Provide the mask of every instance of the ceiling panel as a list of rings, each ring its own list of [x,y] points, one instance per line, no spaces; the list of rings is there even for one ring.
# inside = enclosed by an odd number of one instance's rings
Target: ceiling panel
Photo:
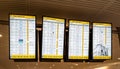
[[[110,7],[105,10],[112,13],[114,14],[117,14],[119,17],[120,13],[120,0],[116,0]]]
[[[39,17],[37,21],[39,21],[36,23],[41,23],[41,18],[39,18],[43,15],[53,16],[54,18],[54,16],[63,18],[72,19],[76,19],[92,21],[99,20],[103,20],[107,21],[108,18],[105,16],[110,16],[111,18],[111,14],[116,15],[118,16],[116,17],[118,17],[120,9],[119,10],[120,6],[120,1],[118,0],[10,0],[12,1],[8,0],[0,0],[0,15],[3,17],[0,17],[0,20],[7,20],[8,22],[8,17],[9,13],[20,14],[26,14],[33,15],[37,15],[37,17]],[[115,20],[111,19],[112,22],[114,22],[114,21]],[[110,15],[106,13],[111,13]],[[118,22],[115,22],[116,23],[118,24]],[[120,19],[120,16],[119,17]],[[103,17],[105,18],[102,18]],[[99,19],[100,18],[102,19]]]
[[[42,2],[54,4],[59,5],[65,6],[76,7],[81,7],[95,9],[100,9],[104,7],[107,2],[108,4],[109,0],[104,0],[106,1],[100,0],[40,0],[36,2]]]

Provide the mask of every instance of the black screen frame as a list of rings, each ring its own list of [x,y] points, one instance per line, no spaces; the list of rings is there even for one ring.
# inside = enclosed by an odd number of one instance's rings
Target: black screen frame
[[[111,60],[112,58],[112,47],[113,49],[112,42],[112,23],[104,22],[92,22],[92,60],[95,61],[100,61]],[[93,39],[93,32],[94,34],[93,29],[93,25],[94,23],[107,24],[111,24],[111,59],[94,59],[93,52],[93,42],[94,44]]]
[[[40,33],[39,33],[40,37],[39,35],[39,40],[40,50],[39,48],[40,52],[40,61],[44,62],[48,61],[46,62],[59,62],[64,59],[64,55],[65,49],[64,51],[65,47],[65,35],[66,23],[66,19],[64,18],[55,17],[49,16],[42,16],[42,30],[40,32],[41,32],[41,36]],[[57,58],[42,58],[42,47],[43,35],[43,18],[46,17],[47,17],[60,19],[64,19],[64,38],[62,39],[64,39],[63,43],[64,41],[63,46],[63,58],[62,59],[60,58],[61,59]],[[41,42],[40,43],[40,41],[41,41]]]
[[[67,42],[67,47],[66,47],[66,50],[67,52],[66,52],[67,53],[66,60],[67,62],[82,62],[82,61],[88,61],[89,60],[89,56],[90,56],[89,53],[90,52],[89,46],[90,47],[90,42],[89,42],[90,40],[89,39],[90,39],[90,21],[85,21],[85,20],[68,19],[68,31],[66,37],[67,37],[67,41],[66,42]],[[89,37],[89,39],[88,39],[89,41],[88,42],[89,44],[88,44],[88,59],[69,59],[69,28],[70,28],[70,20],[74,20],[75,21],[89,22],[89,36],[88,37]],[[67,36],[68,36],[68,37]]]
[[[8,17],[9,16],[8,18],[9,22],[9,58],[10,60],[19,61],[31,61],[29,60],[33,61],[37,61],[38,57],[37,59],[37,33],[36,26],[37,20],[36,15],[31,15],[23,14],[19,14],[9,13]],[[18,58],[11,58],[10,55],[10,15],[16,15],[29,16],[35,16],[35,58],[20,58],[22,59]]]

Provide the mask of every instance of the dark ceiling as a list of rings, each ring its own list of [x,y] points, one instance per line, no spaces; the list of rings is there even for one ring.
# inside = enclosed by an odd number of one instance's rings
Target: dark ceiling
[[[0,0],[0,20],[5,20],[5,21],[7,20],[8,22],[8,17],[10,13],[17,14],[21,14],[36,15],[37,17],[37,23],[39,24],[41,23],[41,19],[43,15],[48,16],[64,18],[69,19],[76,19],[89,21],[94,22],[108,22],[113,23],[113,26],[120,26],[119,21],[120,23],[120,12],[119,14],[120,8],[120,1],[118,0]]]

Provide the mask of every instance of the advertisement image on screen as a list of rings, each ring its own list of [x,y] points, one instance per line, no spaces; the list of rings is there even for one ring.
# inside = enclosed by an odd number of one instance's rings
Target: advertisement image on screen
[[[64,42],[64,34],[65,24],[65,20],[63,19],[55,18],[47,17],[43,17],[43,24],[42,39],[42,58],[55,59],[62,59],[63,58],[63,54]]]
[[[18,15],[10,15],[10,59],[35,59],[36,57],[35,58],[36,52],[35,54],[36,48],[35,48],[36,46],[36,38],[35,27],[36,29],[35,25],[36,27],[35,22],[35,16]]]
[[[69,42],[68,47],[68,59],[88,59],[89,51],[89,22],[80,21],[70,20],[69,21],[69,40],[68,44]]]
[[[107,23],[93,23],[93,59],[111,59],[111,24]]]

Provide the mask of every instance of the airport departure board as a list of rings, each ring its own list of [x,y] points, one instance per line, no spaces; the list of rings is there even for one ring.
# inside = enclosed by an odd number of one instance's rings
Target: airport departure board
[[[42,39],[42,58],[53,59],[62,59],[63,57],[64,42],[64,38],[65,24],[65,20],[63,19],[48,17],[43,17],[43,24]]]
[[[89,50],[89,22],[80,21],[70,20],[69,21],[69,40],[68,44],[69,42],[68,47],[68,59],[88,59],[88,58],[89,52],[88,54]]]
[[[111,31],[111,24],[107,23],[93,23],[93,59],[111,59],[111,34],[112,36]]]
[[[10,15],[10,59],[35,59],[36,57],[36,31],[35,31],[36,29],[35,16],[18,15],[17,15]]]

